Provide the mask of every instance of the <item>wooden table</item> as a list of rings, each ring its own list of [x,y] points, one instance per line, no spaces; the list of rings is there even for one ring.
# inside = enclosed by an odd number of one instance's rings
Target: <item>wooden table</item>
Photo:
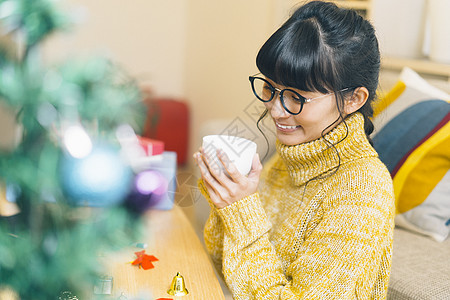
[[[181,208],[174,206],[173,210],[163,211],[152,210],[147,212],[144,216],[145,227],[148,233],[144,240],[138,242],[147,243],[146,254],[153,255],[159,260],[154,263],[154,269],[144,270],[130,264],[135,258],[134,252],[143,249],[133,248],[114,254],[109,264],[110,274],[113,278],[113,292],[111,296],[115,299],[123,295],[122,299],[130,299],[143,293],[151,294],[153,298],[146,296],[142,299],[150,299],[167,298],[187,300],[191,299],[200,300],[212,299],[217,300],[225,299],[209,258],[195,232]],[[167,293],[173,278],[179,272],[183,277],[189,294],[181,297],[174,297]]]

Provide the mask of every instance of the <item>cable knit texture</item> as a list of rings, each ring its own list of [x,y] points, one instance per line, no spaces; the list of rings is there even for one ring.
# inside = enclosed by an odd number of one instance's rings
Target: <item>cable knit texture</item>
[[[391,176],[366,138],[363,127],[363,116],[356,112],[322,138],[305,144],[287,146],[277,142],[277,154],[266,164],[261,178],[260,191],[219,210],[212,204],[201,181],[199,185],[203,193],[210,203],[211,211],[204,233],[206,246],[218,271],[222,274],[235,299],[385,299],[390,272],[394,221],[394,200]]]

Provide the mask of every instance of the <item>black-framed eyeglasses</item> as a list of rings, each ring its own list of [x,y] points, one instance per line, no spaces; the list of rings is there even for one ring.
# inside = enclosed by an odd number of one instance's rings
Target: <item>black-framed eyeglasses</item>
[[[329,95],[334,93],[330,93],[313,98],[306,98],[294,90],[288,88],[284,89],[280,89],[273,86],[269,81],[264,78],[256,76],[262,73],[258,73],[252,76],[248,76],[251,83],[252,90],[257,99],[263,102],[269,102],[274,99],[276,93],[279,93],[281,103],[284,109],[289,113],[293,115],[298,115],[302,110],[304,104],[316,99],[322,98]],[[349,88],[344,89],[339,91],[344,91]]]

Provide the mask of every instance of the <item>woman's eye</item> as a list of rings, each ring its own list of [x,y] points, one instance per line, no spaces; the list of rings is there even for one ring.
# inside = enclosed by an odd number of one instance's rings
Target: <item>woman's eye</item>
[[[262,91],[263,95],[269,96],[271,95],[273,91],[271,87],[267,85],[264,85]]]
[[[272,92],[272,88],[266,84],[263,86],[263,90],[266,91]]]
[[[295,102],[299,102],[300,103],[304,101],[306,99],[302,96],[297,94],[290,91],[286,93],[286,96],[291,100]]]

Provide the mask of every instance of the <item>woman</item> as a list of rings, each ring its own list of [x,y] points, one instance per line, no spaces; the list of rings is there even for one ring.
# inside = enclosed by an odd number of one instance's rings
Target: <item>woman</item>
[[[301,7],[267,40],[258,53],[257,66],[261,73],[250,77],[252,88],[257,98],[265,103],[266,113],[274,120],[277,137],[277,153],[265,167],[264,172],[256,154],[248,177],[239,173],[223,152],[217,152],[229,176],[207,165],[210,157],[201,149],[194,156],[202,175],[200,185],[212,208],[205,229],[205,242],[212,259],[223,276],[235,299],[385,299],[390,272],[394,218],[394,200],[391,177],[371,145],[369,135],[373,130],[371,119],[373,113],[372,106],[378,82],[380,55],[373,27],[355,12],[339,8],[335,4],[313,1]]]

